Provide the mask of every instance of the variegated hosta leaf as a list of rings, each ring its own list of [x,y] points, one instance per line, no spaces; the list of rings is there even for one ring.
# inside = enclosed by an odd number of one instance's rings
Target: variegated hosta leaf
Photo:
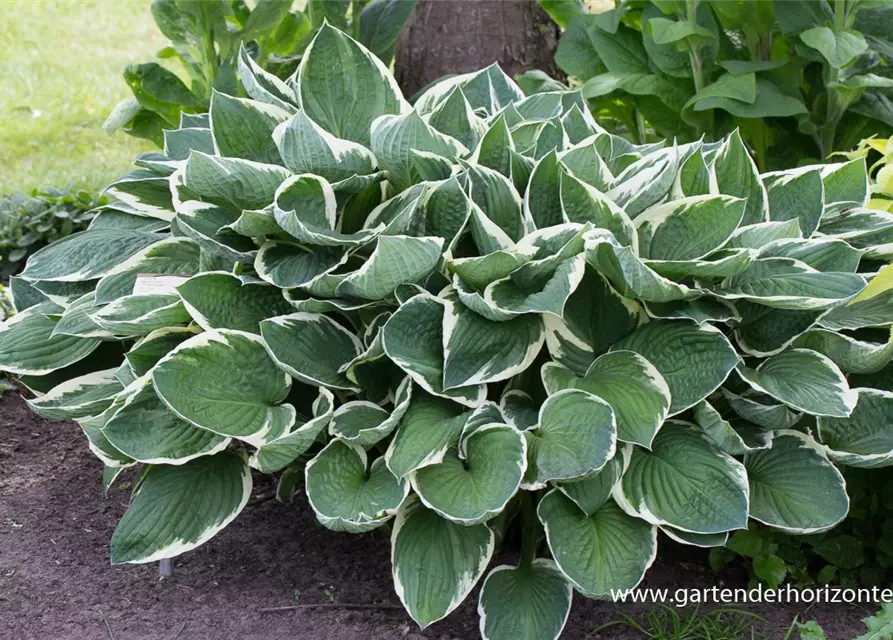
[[[743,455],[752,451],[769,448],[772,442],[773,431],[742,419],[725,419],[708,401],[704,400],[693,408],[693,417],[705,435],[711,440],[722,450],[731,455]]]
[[[113,302],[124,296],[131,295],[141,274],[151,276],[161,276],[165,275],[187,277],[197,274],[200,270],[200,246],[191,240],[183,237],[171,237],[155,243],[142,250],[124,262],[121,267],[106,275],[99,281],[95,289],[95,303],[99,305]]]
[[[528,465],[524,478],[525,486],[541,488],[549,481],[579,478],[591,472],[601,469],[616,451],[617,430],[614,411],[608,403],[589,392],[576,389],[564,389],[550,396],[542,405],[535,428],[524,432],[527,442]]]
[[[360,445],[334,439],[306,466],[306,491],[311,506],[321,524],[331,530],[358,533],[371,530],[380,526],[393,516],[410,491],[408,482],[394,477],[384,463],[384,458],[378,458],[369,465],[366,453]]]
[[[584,375],[598,354],[603,352],[619,339],[632,332],[638,325],[648,320],[644,309],[636,302],[617,293],[591,265],[587,265],[581,283],[565,303],[563,316],[543,315],[546,332],[546,344],[552,359],[579,375]]]
[[[853,273],[857,270],[862,253],[842,240],[817,238],[808,240],[794,239],[780,239],[766,245],[760,252],[760,258],[767,258],[778,257],[795,259],[819,271]]]
[[[579,223],[591,222],[596,228],[608,229],[623,246],[637,247],[637,238],[635,228],[625,211],[599,191],[585,182],[563,171],[559,171],[560,185],[560,199],[563,221]]]
[[[123,390],[123,386],[114,375],[115,369],[108,369],[70,379],[55,387],[43,396],[26,401],[31,409],[40,416],[49,420],[72,420],[100,414],[110,406],[115,396]]]
[[[259,277],[281,289],[287,289],[297,287],[310,287],[324,279],[325,275],[346,262],[348,256],[335,249],[319,248],[315,250],[289,242],[270,241],[263,244],[257,254],[254,265]]]
[[[611,590],[635,588],[657,555],[657,528],[640,519],[629,516],[610,499],[589,516],[583,512],[573,501],[558,490],[552,490],[540,502],[537,510],[539,519],[543,523],[549,547],[559,569],[579,592],[591,597],[608,594]]]
[[[460,387],[448,390],[444,388],[444,332],[445,302],[427,294],[419,294],[403,304],[391,317],[382,330],[383,346],[385,353],[418,384],[429,393],[453,399],[467,406],[477,406],[485,399],[486,389],[483,385]]]
[[[128,295],[87,314],[90,320],[103,329],[114,335],[124,337],[145,335],[156,330],[189,322],[190,316],[177,294],[147,294],[145,295]]]
[[[246,92],[252,99],[278,106],[288,111],[293,112],[295,108],[295,97],[290,87],[276,76],[266,71],[254,61],[243,43],[240,47],[238,61],[239,77]]]
[[[591,516],[610,499],[614,488],[619,481],[624,471],[623,455],[617,455],[607,462],[603,468],[580,479],[558,483],[558,489],[575,503],[587,516]]]
[[[766,188],[761,181],[756,165],[750,156],[737,129],[724,142],[717,152],[714,163],[717,185],[720,193],[745,199],[746,205],[741,224],[748,225],[768,221],[770,213],[768,209]]]
[[[272,473],[283,469],[292,463],[312,446],[322,431],[329,423],[333,415],[334,399],[333,393],[324,388],[320,388],[318,398],[313,402],[312,409],[313,417],[302,424],[294,426],[284,434],[275,439],[261,445],[251,457],[249,462],[252,467],[264,473]]]
[[[819,226],[824,208],[824,190],[821,173],[818,169],[810,171],[781,171],[768,173],[761,176],[767,189],[769,209],[769,220],[774,221],[784,221],[797,219],[804,237],[810,238]]]
[[[865,374],[878,372],[893,360],[893,340],[889,339],[884,343],[876,343],[857,340],[849,336],[824,329],[813,329],[803,334],[794,341],[793,346],[800,348],[813,350],[828,357],[845,373]]]
[[[631,164],[616,176],[613,186],[606,196],[622,207],[630,217],[634,219],[645,210],[661,201],[672,187],[677,171],[679,160],[677,149],[673,147],[650,154]]]
[[[649,449],[654,437],[667,415],[671,402],[671,395],[667,383],[655,367],[643,357],[633,351],[613,351],[598,357],[582,377],[574,375],[571,371],[554,363],[544,365],[542,371],[543,383],[547,394],[552,395],[563,389],[574,388],[583,390],[598,396],[610,404],[615,414],[618,440],[634,443]]]
[[[125,355],[126,361],[137,377],[142,376],[149,372],[159,360],[180,344],[201,331],[195,327],[171,327],[153,331],[138,341]]]
[[[742,464],[707,440],[693,425],[677,421],[668,421],[656,436],[651,451],[636,448],[632,451],[627,468],[620,483],[615,489],[614,496],[626,511],[653,524],[671,526],[682,531],[703,534],[719,533],[746,528],[749,502],[746,473]]]
[[[278,126],[273,133],[273,138],[281,156],[283,164],[289,169],[298,174],[308,173],[318,175],[332,183],[350,179],[355,176],[363,176],[373,173],[377,166],[377,160],[370,150],[358,143],[335,137],[313,121],[303,111],[299,111],[287,121]]]
[[[54,334],[57,321],[52,319],[47,314],[57,314],[61,309],[52,302],[44,302],[15,315],[0,325],[0,366],[4,371],[21,375],[44,375],[82,360],[95,351],[101,343],[98,339],[81,338],[68,335]]]
[[[776,435],[771,448],[747,454],[745,461],[751,496],[750,516],[758,521],[794,534],[810,534],[826,530],[839,523],[848,514],[849,502],[843,477],[833,464],[828,461],[821,447],[809,435],[792,431],[784,431]]]
[[[395,235],[393,236],[380,236],[377,240],[375,250],[360,269],[346,276],[337,287],[339,295],[361,298],[365,300],[380,300],[392,295],[399,284],[419,282],[429,275],[438,263],[444,242],[442,238]]]
[[[356,388],[342,371],[343,367],[363,352],[363,346],[355,335],[326,315],[300,312],[265,320],[260,323],[260,332],[270,354],[279,366],[290,375],[301,381],[311,385],[351,390]]]
[[[20,275],[24,279],[34,281],[40,280],[74,282],[90,280],[124,269],[128,259],[147,247],[163,239],[163,236],[148,232],[113,229],[95,229],[68,236],[35,252],[29,259],[26,268]]]
[[[291,378],[280,370],[270,358],[260,337],[253,334],[225,329],[202,333],[184,342],[159,361],[151,373],[156,393],[177,416],[195,426],[228,437],[238,438],[255,446],[259,446],[284,434],[294,423],[296,415],[293,405],[283,403],[291,387]]]
[[[113,564],[128,563],[148,563],[180,555],[197,547],[214,537],[238,515],[247,503],[252,487],[251,474],[244,455],[232,452],[222,452],[216,455],[200,457],[181,466],[160,465],[151,469],[137,487],[127,512],[118,524],[111,539],[111,560]]]
[[[444,519],[425,507],[416,498],[410,498],[403,505],[397,515],[391,535],[391,555],[395,591],[410,616],[423,628],[443,618],[461,604],[482,576],[492,556],[495,545],[495,534],[486,524],[465,526]]]
[[[266,283],[224,272],[208,272],[193,277],[179,286],[177,290],[187,311],[194,321],[205,330],[216,329],[232,329],[258,333],[260,321],[273,316],[287,313],[292,308],[283,298],[281,290]]]
[[[751,394],[746,397],[735,394],[724,388],[719,390],[731,409],[739,416],[750,422],[774,431],[791,428],[800,420],[803,414],[792,411],[785,405],[776,401],[769,397],[761,394]]]
[[[471,165],[466,174],[471,198],[484,215],[487,221],[491,222],[498,228],[496,233],[501,233],[513,243],[521,240],[526,231],[530,231],[530,225],[525,222],[523,215],[521,198],[511,181],[501,174],[485,167]]]
[[[713,195],[701,195],[672,201],[652,207],[637,217],[635,221],[638,232],[640,255],[644,258],[656,260],[699,260],[724,244],[738,227],[745,212],[745,200],[731,196]]]
[[[186,189],[206,202],[216,205],[236,215],[240,215],[244,209],[261,209],[273,202],[276,189],[291,174],[288,170],[280,166],[236,158],[226,158],[193,151],[187,160],[183,174],[183,183]]]
[[[441,462],[450,447],[457,446],[465,424],[469,417],[468,413],[462,413],[458,405],[445,399],[425,394],[419,390],[415,390],[408,407],[400,420],[394,437],[391,441],[385,456],[387,466],[396,477],[401,478],[421,468]]]
[[[713,293],[728,300],[744,299],[774,308],[797,310],[828,309],[854,296],[865,287],[865,280],[855,273],[821,272],[798,260],[790,258],[767,258],[756,260],[746,271],[723,282]]]
[[[329,425],[329,432],[334,436],[348,443],[354,443],[364,447],[368,447],[388,437],[395,429],[405,414],[411,400],[412,384],[407,376],[396,392],[393,411],[389,411],[369,401],[353,401],[341,405],[333,415]]]
[[[174,214],[172,195],[165,175],[160,175],[151,170],[140,169],[124,175],[113,182],[105,189],[104,193],[115,198],[114,206],[138,216],[144,216],[150,219],[170,221]]]
[[[279,164],[283,161],[272,135],[277,126],[289,118],[292,113],[278,106],[253,100],[229,96],[215,90],[212,94],[210,108],[210,122],[216,152],[221,156],[238,158],[271,164]]]
[[[701,325],[685,320],[659,320],[643,325],[631,334],[615,343],[612,349],[633,351],[644,357],[661,374],[669,388],[671,398],[670,415],[675,415],[696,404],[720,386],[739,362],[739,358],[732,346],[721,332],[711,325]]]
[[[459,141],[441,133],[425,122],[415,109],[404,114],[383,116],[373,121],[371,129],[371,148],[377,159],[381,168],[386,171],[389,182],[399,189],[406,189],[413,183],[411,171],[413,151],[427,152],[454,162],[459,157],[467,154],[468,150]]]
[[[517,567],[502,565],[491,570],[483,584],[478,603],[481,633],[484,640],[555,640],[561,635],[569,615],[572,601],[572,588],[554,562],[539,557],[528,566]]]
[[[762,361],[756,369],[740,366],[737,370],[742,379],[757,391],[766,394],[795,409],[820,416],[843,417],[849,416],[856,404],[856,395],[850,388],[840,369],[827,357],[809,349],[791,349]]]
[[[468,149],[475,149],[487,129],[486,123],[477,116],[464,94],[461,88],[457,86],[451,90],[447,96],[427,117],[428,124],[438,131],[459,141]]]
[[[181,420],[168,409],[155,393],[152,379],[145,375],[125,390],[123,402],[102,429],[104,436],[118,450],[137,461],[148,464],[182,465],[197,457],[215,454],[225,449],[231,440]]]
[[[679,284],[663,277],[643,263],[631,247],[622,246],[609,232],[594,230],[586,235],[585,248],[586,261],[608,280],[621,295],[649,302],[663,303],[698,297],[699,294],[683,284]]]
[[[444,351],[443,386],[445,390],[505,380],[527,369],[539,353],[544,341],[543,323],[537,315],[520,316],[504,322],[494,322],[479,315],[458,302],[446,302],[444,321]]]
[[[446,452],[440,462],[416,470],[411,477],[413,488],[424,504],[444,518],[466,525],[481,523],[500,513],[518,490],[527,465],[527,448],[524,436],[516,429],[507,425],[485,424],[464,438],[460,448],[454,446]]]
[[[403,113],[410,110],[393,77],[381,61],[364,46],[329,24],[324,23],[302,57],[295,77],[298,87],[299,106],[312,120],[333,135],[368,147],[370,143],[370,129],[374,120],[382,115]]]
[[[825,447],[828,456],[840,464],[859,467],[878,467],[893,464],[893,424],[891,417],[893,413],[893,393],[869,388],[854,389],[858,396],[855,408],[850,416],[845,418],[821,417],[817,419],[818,438]]]

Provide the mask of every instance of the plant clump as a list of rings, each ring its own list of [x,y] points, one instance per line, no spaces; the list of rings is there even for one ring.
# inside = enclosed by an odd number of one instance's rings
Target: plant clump
[[[438,82],[410,106],[384,65],[357,41],[325,24],[287,82],[266,74],[242,51],[239,68],[247,99],[214,92],[209,114],[183,115],[180,129],[166,131],[164,153],[140,155],[135,170],[107,188],[118,199],[98,213],[88,229],[34,253],[12,289],[18,314],[0,328],[0,366],[37,393],[29,405],[44,418],[77,420],[111,484],[123,468],[140,466],[131,503],[110,541],[112,563],[144,563],[179,555],[209,540],[237,516],[250,497],[253,471],[280,474],[279,497],[288,502],[299,484],[323,527],[355,533],[390,526],[395,590],[411,616],[422,628],[446,616],[483,580],[478,609],[484,638],[558,638],[575,593],[596,597],[637,585],[657,554],[659,533],[690,546],[716,547],[754,520],[790,533],[819,533],[842,521],[850,506],[839,466],[877,467],[893,461],[893,395],[889,379],[893,295],[849,304],[890,256],[893,214],[865,208],[870,193],[862,159],[760,174],[737,132],[714,143],[634,145],[598,127],[579,92],[555,91],[527,96],[495,66]],[[489,567],[499,545],[521,536],[519,564]]]

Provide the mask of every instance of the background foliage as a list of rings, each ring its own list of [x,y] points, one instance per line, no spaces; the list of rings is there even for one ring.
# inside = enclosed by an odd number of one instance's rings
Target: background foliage
[[[788,1],[694,0],[626,1],[603,13],[589,14],[580,0],[544,0],[540,3],[566,29],[556,53],[556,63],[582,86],[583,94],[592,101],[599,120],[644,142],[651,127],[658,136],[690,141],[705,134],[710,141],[739,127],[762,170],[789,167],[806,160],[827,157],[832,151],[853,148],[859,140],[875,133],[888,135],[893,123],[891,60],[893,51],[889,25],[893,22],[893,5],[865,0],[792,0]]]

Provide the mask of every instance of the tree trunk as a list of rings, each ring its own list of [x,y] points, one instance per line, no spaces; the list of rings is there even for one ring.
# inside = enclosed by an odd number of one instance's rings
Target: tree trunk
[[[431,82],[445,75],[476,71],[495,62],[510,76],[537,68],[554,77],[558,74],[552,58],[560,35],[559,29],[534,0],[420,0],[397,42],[395,66],[396,78],[407,98],[412,96]]]

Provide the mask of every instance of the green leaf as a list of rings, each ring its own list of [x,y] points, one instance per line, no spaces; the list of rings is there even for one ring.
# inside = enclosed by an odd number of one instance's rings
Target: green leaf
[[[304,54],[296,74],[299,87],[299,105],[309,118],[333,135],[368,147],[370,143],[370,129],[373,121],[381,115],[405,113],[409,109],[393,77],[381,61],[365,47],[326,22],[322,26]]]
[[[691,321],[679,320],[658,320],[644,325],[628,336],[615,343],[612,349],[636,351],[659,371],[669,388],[672,400],[669,412],[674,415],[697,404],[720,386],[740,361],[732,346],[721,332],[710,325],[701,326]]]
[[[465,525],[483,523],[501,512],[518,490],[526,468],[527,447],[522,433],[507,425],[487,424],[480,427],[462,440],[459,446],[450,448],[440,462],[417,469],[411,476],[413,489],[425,505],[446,519]]]
[[[600,470],[589,474],[581,479],[558,483],[558,489],[569,498],[588,516],[592,515],[609,500],[615,487],[619,481],[624,471],[623,456],[615,456]]]
[[[893,396],[890,392],[867,388],[855,389],[858,398],[855,408],[850,416],[845,418],[819,417],[817,421],[818,438],[825,447],[829,457],[841,464],[862,467],[885,466],[893,457],[893,436],[888,428],[890,415],[893,410]]]
[[[169,327],[151,332],[136,343],[125,355],[128,364],[137,377],[142,376],[149,372],[159,360],[184,341],[200,333],[200,329],[196,327]]]
[[[127,261],[149,246],[161,240],[163,236],[144,232],[113,229],[96,229],[70,235],[39,250],[29,257],[27,266],[19,276],[30,281],[45,281],[76,282],[90,280],[112,273],[120,272],[126,268]]]
[[[355,443],[366,448],[377,443],[391,434],[405,414],[410,402],[412,386],[409,378],[405,378],[395,393],[394,409],[390,412],[371,402],[365,401],[353,401],[342,404],[333,415],[329,427],[329,433],[349,443]]]
[[[396,477],[401,478],[423,467],[439,463],[444,457],[449,448],[456,445],[468,416],[458,405],[444,399],[415,392],[399,424],[396,433],[390,444],[385,457],[387,466]]]
[[[826,356],[830,359],[845,373],[869,374],[878,372],[893,360],[893,341],[889,340],[885,343],[875,343],[857,340],[847,335],[821,329],[811,329],[803,334],[794,341],[793,346],[813,350]]]
[[[369,465],[366,453],[361,446],[334,439],[306,465],[306,490],[309,502],[321,524],[330,530],[360,533],[379,527],[393,516],[409,492],[409,482],[395,478],[384,464],[384,458],[378,458]]]
[[[414,0],[372,0],[361,11],[359,17],[359,40],[383,61],[385,65],[389,65],[393,57],[397,38],[418,3]]]
[[[746,207],[741,222],[742,226],[765,222],[769,219],[767,191],[760,177],[757,167],[746,148],[738,130],[735,130],[724,142],[716,154],[714,165],[717,185],[720,193],[746,199]]]
[[[615,414],[618,439],[650,448],[652,440],[666,417],[671,403],[670,391],[664,379],[655,367],[640,355],[631,351],[612,351],[597,358],[589,368],[584,377],[576,376],[566,369],[554,363],[547,363],[542,370],[543,383],[547,394],[552,395],[563,389],[574,388],[583,390],[598,396],[610,404]]]
[[[123,404],[115,411],[102,430],[109,443],[127,456],[145,464],[181,465],[201,456],[213,455],[225,449],[232,440],[194,426],[177,418],[156,395],[151,378],[145,375],[125,390]]]
[[[661,18],[653,18],[647,23],[650,34],[656,43],[661,45],[674,44],[682,50],[691,45],[698,46],[708,43],[715,37],[711,31],[694,22],[684,21],[677,21]]]
[[[130,563],[147,563],[178,556],[203,544],[215,536],[238,515],[247,503],[252,487],[251,475],[244,456],[229,452],[223,452],[216,455],[197,458],[182,466],[152,466],[135,491],[127,512],[118,524],[111,539],[111,560],[113,564]]]
[[[630,512],[653,524],[671,526],[682,531],[704,534],[711,534],[746,528],[748,513],[747,475],[742,464],[702,437],[698,429],[687,423],[669,420],[657,434],[650,452],[639,448],[634,449],[621,482],[621,494]]]
[[[538,0],[538,3],[562,29],[566,29],[570,20],[578,16],[587,15],[587,10],[582,0]],[[538,635],[534,635],[533,638],[545,637]],[[486,636],[490,638],[499,636]],[[521,636],[516,636],[520,640]]]
[[[216,152],[221,156],[234,157],[270,164],[278,164],[282,162],[278,148],[272,134],[279,124],[289,119],[291,113],[277,106],[257,101],[229,96],[216,90],[212,93],[210,109],[211,128]]]
[[[123,297],[88,314],[89,319],[103,329],[118,337],[131,337],[147,335],[155,330],[188,322],[190,317],[177,294],[163,294],[131,295]]]
[[[484,385],[478,385],[449,389],[444,389],[444,332],[445,302],[428,294],[419,294],[403,304],[390,318],[382,331],[383,347],[386,354],[418,384],[430,393],[455,400],[467,406],[477,406],[485,399],[486,389]]]
[[[831,528],[846,516],[849,506],[844,480],[840,473],[826,458],[818,444],[807,435],[792,431],[784,431],[776,436],[771,448],[747,454],[745,461],[751,496],[750,516],[755,520],[790,533],[801,535],[815,533]]]
[[[262,340],[253,334],[224,329],[202,333],[182,343],[161,360],[151,372],[156,393],[177,416],[195,426],[224,436],[237,438],[258,446],[283,434],[295,421],[295,408],[289,404],[282,404],[291,388],[291,378],[280,370],[268,356]]]
[[[399,235],[378,237],[374,251],[361,268],[345,277],[338,287],[338,294],[370,300],[380,300],[392,295],[399,284],[419,282],[431,273],[440,259],[444,241],[437,237],[415,237]]]
[[[401,508],[397,515],[391,536],[392,550],[391,555],[395,590],[410,616],[423,628],[443,618],[461,604],[486,570],[495,547],[495,536],[491,529],[483,524],[465,526],[448,521],[423,506],[416,500],[410,499]]]
[[[13,316],[0,325],[0,369],[6,372],[21,375],[44,375],[65,367],[84,359],[99,347],[100,341],[96,339],[89,339],[53,333],[57,323],[46,315],[58,312],[59,307],[48,301],[32,307]]]
[[[534,560],[529,567],[501,565],[491,570],[483,584],[479,598],[478,609],[481,620],[481,635],[486,640],[557,640],[565,626],[570,610],[572,599],[572,588],[552,560],[539,558]]]
[[[776,589],[783,582],[788,570],[787,564],[779,557],[774,555],[756,557],[752,564],[755,575],[761,580],[766,583],[769,588]]]
[[[798,260],[787,258],[766,258],[757,260],[742,274],[727,279],[718,287],[713,290],[716,295],[728,300],[743,299],[774,308],[798,310],[816,310],[827,309],[854,296],[864,288],[864,279],[857,274],[836,272],[823,273]]]
[[[373,173],[377,165],[376,159],[370,150],[360,144],[334,136],[314,122],[302,111],[300,111],[276,128],[272,135],[283,163],[287,168],[299,174],[310,173],[318,175],[333,183]]]
[[[255,162],[238,158],[226,158],[210,155],[196,151],[192,153],[186,163],[183,175],[183,183],[187,189],[205,201],[223,208],[236,215],[240,215],[244,209],[261,209],[273,202],[277,188],[291,173],[281,166]]]
[[[71,420],[100,414],[110,406],[115,396],[123,390],[123,386],[114,375],[115,369],[108,369],[73,378],[58,385],[40,397],[26,400],[29,407],[40,416],[49,420]]]
[[[240,47],[238,62],[239,76],[246,93],[255,100],[268,103],[279,107],[289,112],[294,112],[296,99],[290,87],[275,75],[266,71],[254,61],[243,43]]]
[[[447,302],[445,307],[444,326],[444,348],[443,385],[445,390],[505,380],[527,369],[539,353],[544,341],[544,331],[541,319],[534,315],[521,316],[505,322],[494,322],[475,313],[460,303]]]
[[[427,152],[442,156],[450,160],[456,160],[459,156],[467,154],[468,150],[459,141],[441,133],[424,121],[416,109],[403,114],[383,116],[372,122],[370,146],[383,170],[387,171],[388,179],[398,189],[405,189],[412,185],[411,164],[413,150]]]
[[[592,16],[582,15],[570,19],[562,36],[559,41],[555,56],[555,63],[562,71],[582,81],[586,80],[606,70],[598,54],[595,43],[590,35],[591,30],[597,29]]]
[[[428,124],[438,131],[457,140],[467,149],[472,149],[476,148],[481,138],[487,130],[487,126],[475,113],[465,96],[461,88],[456,86],[447,96],[431,113],[428,119]]]
[[[755,450],[769,448],[772,442],[773,432],[743,420],[733,418],[727,421],[708,401],[704,400],[693,408],[693,417],[705,435],[723,451],[731,455],[742,455]]]
[[[692,101],[715,97],[727,98],[741,101],[752,105],[756,99],[757,93],[756,77],[754,73],[736,74],[727,73],[719,77],[716,81],[700,90],[694,97]]]
[[[557,490],[552,490],[540,501],[537,511],[540,520],[544,526],[549,547],[556,563],[561,571],[577,590],[590,597],[609,594],[611,590],[635,588],[657,555],[657,529],[646,522],[628,515],[612,501],[608,501],[594,513],[587,516],[573,501]]]
[[[585,391],[574,389],[565,389],[550,396],[542,405],[535,428],[525,432],[528,448],[528,465],[524,480],[525,486],[540,488],[548,481],[578,478],[603,467],[616,451],[616,425],[614,413],[610,405],[599,397]]]
[[[155,62],[146,63],[126,66],[124,73],[124,78],[140,105],[145,109],[156,113],[166,121],[169,125],[174,126],[179,120],[179,114],[184,107],[188,109],[202,106],[201,100],[189,90],[180,78],[171,71]]]
[[[187,310],[194,321],[206,330],[224,328],[259,333],[259,322],[272,316],[288,313],[290,306],[283,298],[280,290],[265,283],[224,272],[208,272],[191,278],[176,288]]]
[[[302,382],[316,386],[350,390],[357,389],[343,374],[342,368],[363,352],[363,347],[359,339],[352,333],[326,315],[300,312],[263,320],[260,324],[260,333],[272,358],[286,373]]]
[[[635,221],[638,231],[640,255],[645,258],[660,260],[696,260],[706,256],[726,242],[741,222],[745,213],[746,201],[740,198],[728,196],[705,195],[688,197],[652,207],[643,212]]]
[[[737,370],[742,379],[757,391],[764,393],[796,409],[820,416],[846,417],[851,414],[856,404],[857,396],[851,389],[839,368],[825,356],[807,349],[792,349],[766,359],[755,369],[740,366]]]
[[[861,33],[847,29],[833,29],[823,26],[817,26],[802,32],[799,36],[801,41],[810,47],[820,52],[827,62],[835,69],[842,69],[869,48]]]
[[[803,172],[772,172],[761,176],[767,190],[770,221],[784,221],[797,219],[804,237],[810,238],[818,227],[821,220],[824,204],[824,190],[820,170]]]
[[[312,411],[313,417],[302,424],[294,426],[285,434],[260,446],[252,456],[249,462],[251,466],[264,473],[271,473],[279,471],[289,466],[311,447],[332,418],[334,405],[334,397],[330,391],[324,388],[320,388],[319,395],[312,405]]]
[[[564,221],[583,224],[590,223],[596,227],[610,230],[622,245],[629,246],[636,246],[635,233],[633,223],[621,208],[594,187],[564,171],[560,171],[560,200]]]

